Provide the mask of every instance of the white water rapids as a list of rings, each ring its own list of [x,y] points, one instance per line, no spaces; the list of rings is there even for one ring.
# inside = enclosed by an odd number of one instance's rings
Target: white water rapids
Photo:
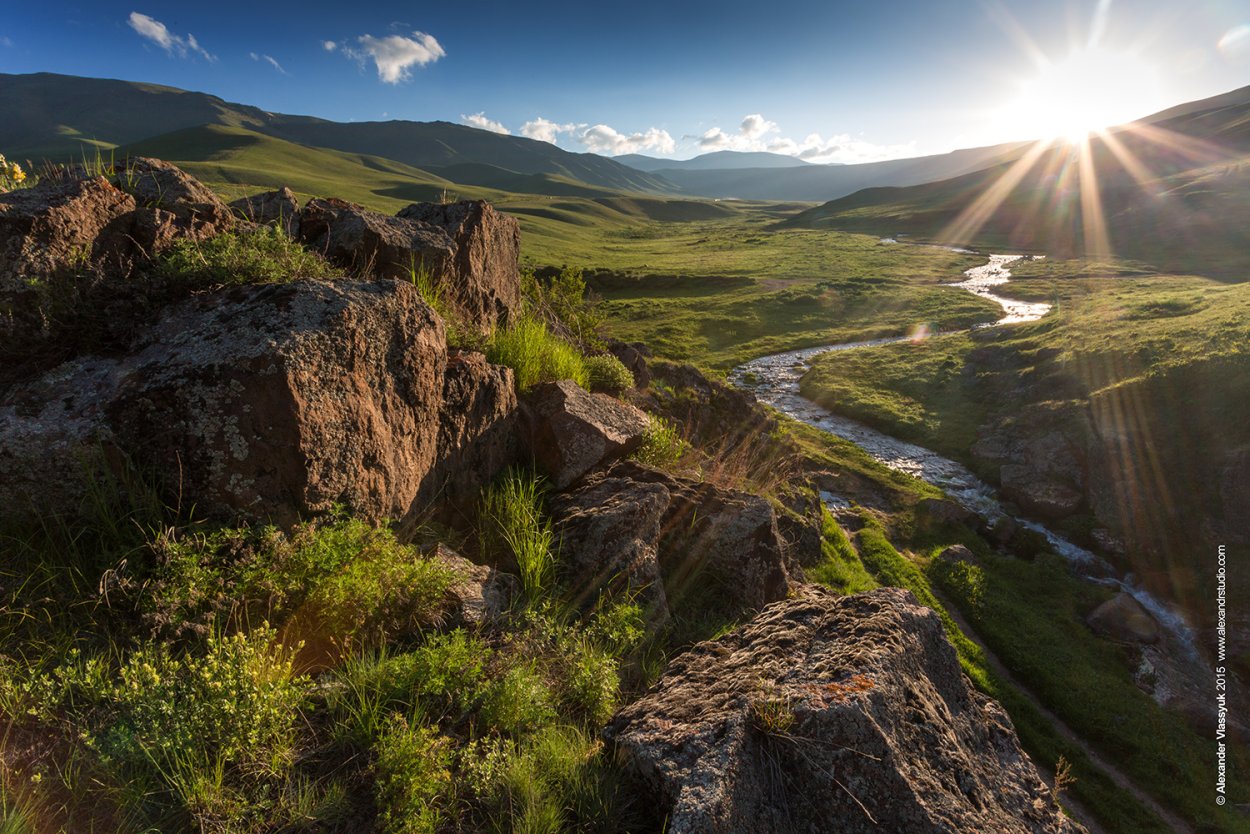
[[[799,382],[814,357],[829,353],[870,348],[907,341],[911,337],[896,337],[801,349],[757,358],[735,368],[729,375],[730,383],[753,392],[757,399],[798,420],[855,443],[888,468],[901,471],[941,488],[953,500],[984,517],[991,525],[1007,515],[994,490],[961,464],[923,447],[890,436],[851,419],[834,414],[799,394]],[[1193,658],[1197,657],[1192,630],[1178,611],[1137,585],[1132,576],[1119,577],[1105,560],[1030,519],[1014,518],[1017,523],[1043,535],[1055,551],[1072,563],[1079,573],[1092,581],[1125,590],[1153,615],[1175,643]],[[965,281],[949,284],[996,302],[1003,307],[1006,316],[983,328],[1037,320],[1048,313],[1052,305],[1015,300],[998,295],[991,291],[1009,282],[1008,265],[1026,256],[1017,255],[990,255],[988,263],[965,271]],[[840,496],[821,494],[831,509],[847,505]]]

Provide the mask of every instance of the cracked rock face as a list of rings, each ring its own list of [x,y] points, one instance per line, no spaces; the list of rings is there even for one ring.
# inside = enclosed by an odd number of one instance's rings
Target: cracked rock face
[[[32,500],[45,507],[54,500],[72,512],[75,484],[82,484],[82,462],[122,449],[144,467],[180,482],[168,485],[206,514],[289,522],[301,514],[327,511],[340,503],[365,519],[401,518],[410,510],[424,478],[435,464],[446,354],[442,324],[409,284],[304,281],[288,284],[245,287],[174,306],[140,341],[133,352],[116,359],[90,358],[62,365],[34,381],[11,387],[0,400],[0,498],[8,513]]]
[[[664,808],[671,834],[753,834],[757,832],[907,832],[911,834],[962,832],[1080,832],[1084,830],[1063,815],[1019,743],[1003,708],[970,688],[937,615],[904,590],[885,589],[846,598],[810,585],[795,597],[768,606],[751,622],[718,640],[702,643],[672,662],[659,683],[643,698],[619,711],[604,732]]]

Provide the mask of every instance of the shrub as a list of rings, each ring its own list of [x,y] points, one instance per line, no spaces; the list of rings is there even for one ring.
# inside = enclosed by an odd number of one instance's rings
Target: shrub
[[[433,728],[411,725],[401,716],[393,714],[384,727],[375,747],[376,759],[375,794],[379,810],[380,829],[387,834],[434,834],[439,828],[445,806],[453,792],[450,768],[452,757],[450,740],[440,736]]]
[[[581,268],[564,267],[559,274],[547,281],[540,280],[532,271],[521,273],[521,284],[527,308],[542,320],[550,324],[559,323],[581,347],[588,350],[601,349],[603,344],[597,332],[603,320],[596,302],[588,297],[586,285]]]
[[[674,469],[693,451],[691,446],[682,436],[678,427],[664,417],[648,413],[648,426],[644,432],[641,446],[630,456],[635,460],[647,465],[669,470]]]
[[[615,710],[619,700],[620,679],[616,660],[587,640],[572,634],[562,642],[564,661],[564,673],[560,682],[561,705],[568,714],[580,719],[588,726],[600,726],[609,719]]]
[[[492,363],[504,365],[514,370],[518,390],[525,391],[542,382],[564,379],[571,379],[586,388],[589,380],[584,358],[580,351],[551,332],[546,323],[531,315],[524,315],[514,323],[495,332],[486,347],[486,355]]]
[[[392,659],[385,665],[385,677],[388,686],[397,697],[409,692],[420,698],[423,704],[442,710],[454,710],[462,712],[470,708],[480,693],[485,675],[485,668],[493,653],[482,641],[458,629],[450,633],[433,635],[422,646],[410,653]]]
[[[481,526],[480,536],[486,549],[504,558],[511,557],[517,564],[523,590],[530,605],[534,605],[549,595],[553,584],[554,562],[552,551],[554,532],[550,523],[544,516],[541,505],[539,479],[535,474],[519,470],[508,472],[484,494],[479,514]]]
[[[17,162],[8,162],[2,154],[0,154],[0,193],[26,187],[30,187],[33,183],[22,168]]]
[[[516,737],[521,736],[553,721],[556,717],[550,690],[534,664],[528,663],[513,667],[490,684],[485,693],[479,712],[479,719],[484,729],[492,730]]]
[[[208,533],[164,531],[151,542],[158,564],[145,586],[139,607],[159,630],[206,632],[216,624],[264,619],[286,622],[286,632],[312,644],[334,646],[337,652],[359,640],[374,641],[438,621],[446,591],[455,578],[450,568],[423,556],[412,546],[400,544],[390,529],[373,527],[363,521],[341,517],[298,525],[289,536],[275,529],[226,529]],[[244,610],[237,610],[238,600],[245,600]]]
[[[335,274],[329,263],[317,254],[307,250],[278,226],[263,226],[238,232],[224,232],[202,241],[179,239],[157,262],[157,273],[175,283],[196,288],[255,283],[278,283],[300,278],[329,278]]]
[[[584,361],[590,390],[618,393],[634,386],[634,378],[632,373],[616,356],[609,354],[603,354],[586,357]]]

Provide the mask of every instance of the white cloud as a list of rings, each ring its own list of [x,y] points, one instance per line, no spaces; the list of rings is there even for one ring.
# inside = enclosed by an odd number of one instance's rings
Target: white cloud
[[[289,75],[276,59],[266,54],[259,55],[252,51],[249,55],[253,61],[264,61],[268,63],[282,75]]]
[[[603,124],[597,124],[581,130],[574,137],[591,152],[611,156],[629,153],[637,153],[648,150],[664,154],[672,154],[676,148],[676,143],[667,131],[653,127],[642,133],[623,134],[611,127]]]
[[[324,50],[332,52],[338,48],[338,44],[332,40],[323,40],[322,45]]]
[[[216,57],[200,46],[194,36],[188,32],[185,38],[174,34],[161,22],[147,15],[133,11],[128,18],[128,25],[142,37],[153,42],[171,55],[186,57],[191,53],[198,54],[211,62],[216,61]]]
[[[416,30],[411,37],[392,35],[379,38],[366,34],[358,37],[359,49],[343,45],[342,51],[347,55],[363,63],[367,60],[373,60],[379,77],[384,83],[395,84],[411,79],[411,69],[414,65],[422,67],[445,56],[446,52],[434,36]]]
[[[520,130],[521,136],[553,144],[557,144],[557,138],[560,133],[570,133],[580,127],[574,123],[560,124],[541,117],[536,118],[523,124]]]
[[[759,139],[768,134],[779,131],[778,125],[774,122],[768,120],[759,114],[751,114],[744,117],[740,126],[740,135],[748,139],[754,140]]]
[[[483,112],[479,112],[471,115],[461,115],[462,121],[477,128],[504,135],[510,135],[511,131],[500,122],[487,118]]]
[[[694,140],[702,152],[725,150],[744,152],[765,151],[794,156],[808,161],[852,163],[877,161],[916,155],[916,145],[914,141],[903,144],[879,145],[844,134],[836,134],[825,138],[815,132],[799,140],[779,135],[781,131],[777,123],[768,120],[760,114],[751,114],[744,117],[737,132],[729,133],[719,127],[713,127],[698,135],[686,135],[683,139]]]

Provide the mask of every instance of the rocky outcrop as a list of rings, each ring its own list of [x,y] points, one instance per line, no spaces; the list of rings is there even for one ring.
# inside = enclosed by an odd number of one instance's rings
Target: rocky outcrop
[[[64,181],[49,181],[32,188],[0,193],[0,297],[25,292],[31,279],[45,280],[82,267],[128,234],[136,204],[134,197],[118,189],[102,177]]]
[[[310,200],[300,214],[300,238],[307,246],[337,265],[357,275],[411,281],[414,273],[423,269],[440,278],[452,271],[455,255],[455,245],[445,230],[415,221],[389,216],[343,200],[330,198]]]
[[[570,379],[536,385],[527,396],[525,408],[525,449],[539,470],[545,474],[557,490],[567,487],[603,462],[629,454],[639,446],[648,424],[647,416],[639,409],[606,395],[587,392]]]
[[[652,377],[647,361],[652,355],[651,351],[642,343],[629,343],[610,338],[605,341],[609,352],[619,360],[632,373],[637,389],[645,389],[650,385]]]
[[[259,224],[280,226],[286,233],[293,237],[298,237],[299,230],[300,208],[297,197],[290,188],[283,186],[282,188],[238,199],[229,203],[229,207],[242,219]]]
[[[339,504],[368,519],[399,518],[408,512],[436,458],[446,352],[442,325],[409,284],[299,283],[246,287],[172,307],[130,355],[115,359],[90,358],[65,364],[30,383],[11,387],[0,404],[0,504],[16,509],[27,495],[49,511],[53,497],[61,499],[59,509],[72,510],[74,484],[81,492],[83,458],[98,457],[101,449],[116,448],[134,457],[140,465],[179,480],[179,493],[202,512],[287,522],[299,514],[326,511]]]
[[[1064,816],[1021,747],[1002,707],[970,688],[938,617],[904,590],[886,589],[844,598],[822,589],[807,588],[800,596],[769,606],[746,626],[677,657],[650,693],[617,713],[604,733],[658,799],[672,834],[754,834],[767,831],[909,832],[994,831],[1002,834],[1083,831]]]
[[[446,231],[455,245],[452,271],[439,277],[445,299],[463,319],[484,330],[499,324],[506,324],[518,316],[522,307],[518,272],[520,229],[516,219],[497,211],[486,201],[462,201],[449,204],[422,203],[410,205],[396,213],[398,218],[416,221]]]
[[[1098,606],[1087,618],[1087,622],[1092,630],[1105,637],[1122,642],[1151,644],[1160,640],[1161,632],[1158,622],[1128,592],[1122,592]]]
[[[771,505],[761,497],[675,476],[628,460],[587,478],[584,484],[552,499],[549,507],[560,535],[562,564],[569,577],[568,586],[587,600],[607,583],[644,590],[643,597],[660,620],[668,615],[663,605],[674,604],[693,593],[715,587],[718,597],[740,607],[757,608],[784,597],[790,590],[784,547]]]
[[[1029,514],[1044,519],[1062,519],[1078,511],[1085,503],[1085,493],[1087,460],[1086,447],[1091,430],[1086,422],[1071,415],[1057,415],[1041,411],[1029,418],[1026,426],[1008,421],[985,431],[971,449],[974,458],[982,467],[997,468],[1003,496]]]

